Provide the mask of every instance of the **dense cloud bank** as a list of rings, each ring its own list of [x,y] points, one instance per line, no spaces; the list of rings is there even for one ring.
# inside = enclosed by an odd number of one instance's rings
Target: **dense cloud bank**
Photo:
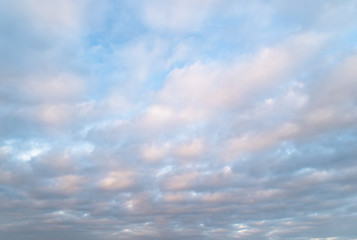
[[[229,0],[181,1],[150,1],[32,0],[16,1],[4,0],[0,5],[0,238],[9,240],[122,239],[357,239],[355,224],[357,220],[357,44],[357,2],[353,0],[341,1],[233,1]]]

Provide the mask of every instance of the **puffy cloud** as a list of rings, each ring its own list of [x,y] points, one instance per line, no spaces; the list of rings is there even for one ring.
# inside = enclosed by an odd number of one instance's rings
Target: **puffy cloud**
[[[198,155],[201,155],[205,149],[204,143],[199,139],[195,139],[188,143],[185,143],[181,144],[175,149],[175,153],[179,156],[177,157],[188,158],[196,158],[200,156]]]
[[[200,175],[197,171],[194,171],[190,172],[186,172],[178,174],[168,177],[168,179],[165,179],[164,184],[164,188],[170,190],[180,190],[189,189],[197,183]]]
[[[56,1],[50,2],[33,0],[21,2],[1,1],[0,33],[3,37],[0,44],[0,239],[105,239],[356,239],[355,217],[356,181],[356,79],[355,27],[356,5],[354,1],[337,2],[325,1],[290,3],[278,1],[244,3],[240,1],[124,1],[119,3],[111,1]]]
[[[190,66],[180,69],[176,69],[171,72],[165,85],[159,93],[161,101],[175,105],[182,106],[191,106],[199,108],[209,109],[219,107],[230,107],[244,103],[250,96],[270,87],[277,83],[278,81],[287,77],[295,71],[299,69],[299,65],[312,58],[314,53],[320,48],[323,41],[323,37],[315,34],[306,34],[293,37],[285,42],[275,47],[267,48],[262,49],[253,56],[241,62],[233,63],[225,63],[221,66],[215,63],[204,65],[200,63],[196,63]]]
[[[112,171],[114,172],[109,172],[108,175],[99,182],[99,187],[106,190],[123,190],[133,186],[135,182],[134,177],[134,173],[130,171]]]
[[[168,143],[160,145],[149,144],[151,145],[144,145],[142,151],[142,156],[145,161],[152,162],[156,162],[162,160],[168,155],[170,148],[170,144]]]
[[[73,194],[77,192],[81,189],[82,189],[82,186],[85,182],[86,181],[82,178],[84,177],[73,175],[65,175],[67,176],[62,176],[57,178],[56,181],[56,187],[60,190],[58,191],[63,192],[67,194]]]
[[[61,102],[80,98],[83,93],[83,81],[77,77],[63,74],[56,76],[35,76],[28,80],[24,84],[24,88],[20,90],[26,91],[23,93],[27,95],[32,101],[47,102]]]

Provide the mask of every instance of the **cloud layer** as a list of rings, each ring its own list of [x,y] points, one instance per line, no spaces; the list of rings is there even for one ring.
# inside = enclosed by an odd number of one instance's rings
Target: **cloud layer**
[[[356,221],[357,203],[357,100],[356,1],[302,1],[294,3],[279,1],[160,1],[44,1],[40,0],[6,1],[0,2],[0,156],[0,238],[10,240],[81,239],[85,240],[144,239],[357,239]]]

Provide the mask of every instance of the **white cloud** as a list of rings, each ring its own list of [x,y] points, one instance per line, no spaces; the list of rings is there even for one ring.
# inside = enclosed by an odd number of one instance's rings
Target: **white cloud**
[[[300,126],[294,123],[288,122],[282,125],[275,128],[271,130],[264,130],[260,132],[248,134],[230,139],[226,144],[225,150],[224,150],[228,158],[232,158],[235,154],[239,154],[252,152],[256,152],[273,146],[276,144],[286,140],[289,140],[297,136],[301,131]]]
[[[198,183],[198,181],[200,174],[196,171],[189,171],[191,172],[186,172],[173,175],[168,177],[164,180],[163,185],[164,189],[171,190],[187,190],[194,186],[194,185]]]
[[[26,95],[30,98],[30,101],[38,101],[47,103],[52,102],[58,103],[59,102],[66,102],[71,100],[80,99],[84,91],[84,84],[81,78],[68,74],[56,74],[58,75],[38,76],[33,76],[24,83],[24,87],[22,89]]]
[[[137,123],[140,128],[145,132],[159,132],[163,130],[173,129],[177,127],[181,127],[186,124],[193,124],[201,121],[205,119],[205,113],[199,110],[194,109],[189,107],[180,109],[175,108],[169,105],[164,105],[154,104],[148,107],[147,107],[143,114],[138,118]]]
[[[72,118],[74,111],[74,110],[71,105],[61,104],[43,104],[45,105],[40,105],[29,111],[33,110],[32,114],[33,114],[35,119],[39,121],[44,126],[46,126],[50,128],[54,127],[54,128],[62,126],[67,124]]]
[[[164,143],[166,144],[159,144],[161,145],[153,144],[145,144],[142,149],[142,156],[145,161],[150,162],[156,162],[161,160],[162,161],[168,154],[170,150],[171,146],[169,143]]]
[[[21,2],[21,6],[22,6],[29,16],[35,23],[36,27],[44,28],[44,30],[54,33],[65,30],[66,31],[71,30],[71,31],[75,30],[78,31],[82,24],[84,12],[83,13],[85,1],[79,0],[81,1],[59,0],[55,0],[50,2],[43,0],[26,0]]]
[[[166,82],[163,88],[159,93],[159,101],[171,104],[173,106],[189,106],[207,110],[213,108],[222,107],[227,108],[242,104],[254,94],[264,89],[268,89],[281,80],[300,68],[301,63],[312,57],[321,46],[323,42],[324,37],[312,33],[308,34],[297,35],[274,47],[264,48],[244,61],[239,61],[235,63],[214,63],[206,64],[198,63],[179,69],[175,69],[170,73]]]
[[[102,179],[99,183],[99,187],[105,190],[124,190],[130,187],[134,186],[135,181],[134,177],[134,173],[130,171],[121,171],[117,170],[119,171],[113,171],[108,173],[107,176]]]
[[[357,8],[353,1],[337,3],[325,1],[286,3],[280,0],[247,2],[226,0],[188,1],[86,1],[6,1],[0,3],[0,32],[5,40],[0,42],[0,183],[0,239],[89,239],[156,239],[229,239],[233,238],[274,239],[328,238],[334,236],[342,240],[356,237],[354,206],[356,195],[356,126],[356,66],[354,14]]]
[[[311,95],[305,109],[299,119],[302,123],[304,127],[304,134],[314,133],[324,131],[328,129],[343,128],[352,124],[356,121],[357,117],[355,91],[357,91],[357,82],[355,76],[357,73],[354,66],[357,64],[357,59],[356,54],[351,54],[333,68],[325,75],[323,75],[320,81],[321,85],[316,88],[313,88],[314,92]]]
[[[178,145],[175,149],[174,152],[178,157],[186,159],[185,158],[191,159],[199,157],[205,150],[205,147],[203,141],[200,139],[193,139],[192,141],[179,144]]]

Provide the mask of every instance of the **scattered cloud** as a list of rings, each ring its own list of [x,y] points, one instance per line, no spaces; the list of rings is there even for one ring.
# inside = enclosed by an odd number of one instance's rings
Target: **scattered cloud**
[[[335,240],[356,239],[356,200],[357,112],[356,27],[357,1],[304,1],[300,2],[268,1],[166,1],[56,1],[29,0],[21,1],[5,1],[0,4],[0,89],[0,239],[83,239],[258,239]]]

